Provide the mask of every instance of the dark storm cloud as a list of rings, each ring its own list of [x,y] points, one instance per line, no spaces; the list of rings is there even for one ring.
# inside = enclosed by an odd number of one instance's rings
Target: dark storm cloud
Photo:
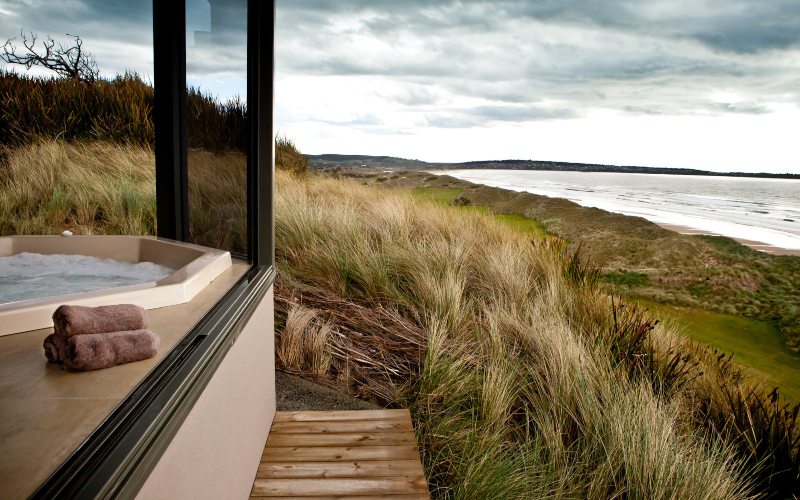
[[[651,0],[463,0],[459,1],[419,0],[278,0],[276,60],[278,75],[368,77],[391,83],[392,88],[375,88],[374,93],[431,123],[463,123],[527,121],[581,116],[583,108],[599,107],[640,114],[728,113],[766,113],[773,102],[799,104],[800,0],[711,0],[699,1]],[[0,39],[15,37],[21,29],[67,41],[66,32],[82,36],[85,48],[95,54],[105,75],[131,70],[149,75],[152,71],[152,1],[100,0],[0,0]],[[223,74],[243,76],[244,56],[242,32],[203,35],[209,0],[189,0],[189,18],[191,22],[188,69],[193,76],[211,78]],[[232,18],[242,18],[244,0],[230,0]],[[739,101],[709,96],[719,91],[742,95]],[[434,116],[430,106],[441,106]]]
[[[516,16],[523,15],[536,19],[566,22],[642,32],[659,32],[672,36],[683,36],[696,39],[715,49],[740,53],[756,53],[764,50],[789,48],[800,43],[800,2],[793,0],[757,0],[741,1],[719,0],[692,3],[660,1],[631,2],[619,0],[555,0],[531,2],[501,2],[507,14]]]
[[[771,102],[798,104],[797,78],[800,55],[800,3],[795,0],[709,0],[701,2],[602,0],[463,0],[458,2],[414,0],[329,2],[317,0],[278,0],[277,69],[285,74],[382,78],[396,86],[414,88],[436,87],[435,99],[400,92],[379,94],[387,100],[418,111],[429,125],[448,127],[474,126],[482,121],[526,121],[580,116],[583,108],[598,107],[636,114],[767,113]],[[471,108],[424,109],[430,104],[461,98],[479,101]],[[738,101],[713,96],[721,91],[742,96]]]
[[[310,16],[322,21],[331,15],[361,11],[373,12],[380,15],[364,24],[368,28],[384,32],[408,26],[424,28],[445,28],[449,26],[500,26],[505,20],[525,17],[547,22],[557,22],[649,33],[660,32],[670,36],[692,38],[719,50],[741,53],[754,53],[764,50],[786,48],[800,44],[800,3],[795,0],[716,0],[695,2],[604,0],[464,0],[457,2],[430,0],[401,0],[376,2],[367,0],[354,0],[343,2],[312,0],[278,1],[281,13]],[[436,9],[449,11],[446,17],[436,15]]]

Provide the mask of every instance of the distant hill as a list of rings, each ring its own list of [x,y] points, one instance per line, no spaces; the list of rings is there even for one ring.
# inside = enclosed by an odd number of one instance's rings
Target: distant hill
[[[388,156],[323,154],[319,155],[307,155],[312,168],[362,168],[408,169],[421,170],[448,169],[500,169],[523,170],[555,171],[605,172],[684,175],[771,178],[800,179],[800,174],[788,174],[728,172],[724,173],[693,169],[657,167],[625,166],[530,160],[497,160],[450,163],[433,163],[412,159],[407,159]]]

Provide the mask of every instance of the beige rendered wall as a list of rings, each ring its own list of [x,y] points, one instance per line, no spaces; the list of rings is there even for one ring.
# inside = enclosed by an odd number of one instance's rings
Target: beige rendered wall
[[[273,289],[271,288],[227,355],[140,491],[137,498],[148,499],[227,499],[248,498],[275,411],[274,322]]]

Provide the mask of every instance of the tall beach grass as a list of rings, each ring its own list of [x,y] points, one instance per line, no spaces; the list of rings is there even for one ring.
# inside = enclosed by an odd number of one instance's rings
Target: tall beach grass
[[[657,324],[633,304],[620,304],[600,290],[597,273],[553,239],[530,239],[488,216],[415,200],[409,195],[344,180],[280,171],[277,176],[276,249],[280,278],[275,288],[279,330],[276,353],[284,369],[340,383],[364,397],[411,408],[427,473],[435,495],[444,498],[744,498],[761,495],[779,498],[798,494],[798,449],[797,410],[780,405],[768,392],[751,383],[726,358],[687,342],[669,325]],[[148,147],[100,142],[39,141],[3,151],[0,175],[0,234],[51,234],[63,228],[89,234],[154,233],[153,153]],[[219,194],[195,202],[208,212],[208,228],[217,228],[216,239],[236,238],[236,224],[243,230],[244,218],[219,216],[244,209],[230,206],[229,192],[241,183],[241,157],[229,152],[222,159],[229,167],[203,170],[203,165],[219,165],[222,158],[194,152],[196,174]],[[278,158],[300,154],[280,144]]]
[[[341,180],[279,175],[276,207],[276,251],[283,285],[294,298],[278,308],[287,314],[287,331],[300,312],[319,315],[318,328],[326,327],[328,375],[351,380],[360,394],[412,408],[430,482],[440,496],[460,498],[566,497],[573,498],[744,498],[760,490],[783,495],[796,487],[797,434],[791,414],[756,439],[763,444],[767,434],[795,450],[780,457],[748,452],[744,430],[728,424],[760,405],[766,407],[767,393],[749,386],[735,368],[679,337],[671,327],[652,322],[635,307],[615,304],[597,287],[597,275],[548,240],[529,240],[486,216],[418,202],[402,194]],[[364,347],[358,334],[341,338],[328,332],[353,329],[340,319],[341,300],[381,313],[388,310],[412,321],[420,330],[404,365],[393,359],[382,373],[360,358],[382,358],[383,344],[393,342],[392,331]],[[311,360],[282,359],[286,369],[307,373]],[[298,337],[279,338],[280,348],[288,350]],[[306,338],[314,338],[313,325],[304,324]],[[325,302],[321,297],[327,293],[339,298]],[[789,472],[775,477],[776,466]]]

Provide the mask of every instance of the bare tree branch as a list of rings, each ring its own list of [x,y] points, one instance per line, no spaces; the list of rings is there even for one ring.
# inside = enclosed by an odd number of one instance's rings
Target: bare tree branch
[[[55,41],[49,34],[46,40],[42,42],[41,49],[37,47],[38,36],[32,32],[27,36],[20,30],[21,43],[26,51],[18,53],[15,43],[17,37],[8,39],[3,45],[3,54],[0,54],[0,58],[9,64],[17,64],[22,65],[29,69],[34,66],[41,66],[52,71],[62,77],[88,82],[94,82],[99,76],[99,71],[94,56],[82,49],[83,40],[78,36],[66,34],[74,39],[74,44],[67,46]]]

